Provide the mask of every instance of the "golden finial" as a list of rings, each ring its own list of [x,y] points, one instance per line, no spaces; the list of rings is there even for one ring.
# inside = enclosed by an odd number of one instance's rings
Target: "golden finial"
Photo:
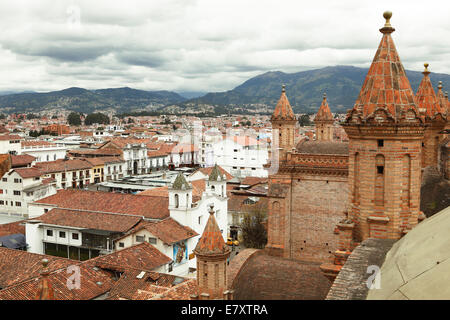
[[[443,88],[442,81],[439,81],[438,85],[438,89],[441,90]]]
[[[285,92],[285,88],[286,86],[284,83],[282,86],[282,92]]]
[[[392,12],[390,11],[385,11],[383,14],[383,16],[386,20],[386,22],[383,28],[380,29],[380,32],[385,33],[391,33],[396,30],[391,26],[390,21],[391,16],[392,18]]]
[[[385,27],[391,27],[390,20],[390,19],[392,16],[392,12],[390,11],[385,11],[383,14],[383,16],[386,20]]]
[[[424,63],[425,70],[424,68],[423,74],[429,74],[430,73],[428,69],[427,69],[429,65],[428,63]]]
[[[48,261],[49,263],[48,259],[42,259],[42,261],[41,262],[44,269],[48,266]]]
[[[323,98],[325,101],[326,97],[326,93],[323,93]]]

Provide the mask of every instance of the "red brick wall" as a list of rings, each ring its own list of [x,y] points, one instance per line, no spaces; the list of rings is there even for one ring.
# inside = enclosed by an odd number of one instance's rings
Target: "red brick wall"
[[[293,183],[293,192],[294,194],[292,206],[291,229],[291,250],[292,258],[305,261],[324,262],[332,261],[334,257],[334,252],[338,246],[338,235],[334,233],[335,228],[337,223],[345,217],[344,213],[347,209],[348,191],[348,186],[347,177],[315,176],[300,175],[302,176],[297,176]]]
[[[370,230],[367,218],[371,216],[389,217],[389,221],[383,230],[383,226],[375,226],[371,229],[379,229],[380,237],[395,239],[402,237],[402,228],[406,226],[410,228],[417,224],[417,218],[419,213],[420,203],[421,163],[422,162],[421,147],[422,140],[416,139],[400,138],[396,140],[384,139],[384,146],[379,147],[376,139],[363,138],[350,138],[349,151],[350,155],[349,160],[349,203],[349,217],[355,221],[355,240],[359,242],[366,239],[370,236]],[[380,180],[377,171],[376,159],[377,155],[384,155],[384,184],[383,201],[374,202],[375,196],[381,189],[375,189]],[[355,155],[357,151],[359,155],[359,184],[354,181]],[[360,197],[359,203],[354,201],[354,194],[355,182],[358,186]],[[411,160],[405,160],[408,154]],[[408,196],[405,187],[410,190]],[[408,199],[403,199],[406,195]]]

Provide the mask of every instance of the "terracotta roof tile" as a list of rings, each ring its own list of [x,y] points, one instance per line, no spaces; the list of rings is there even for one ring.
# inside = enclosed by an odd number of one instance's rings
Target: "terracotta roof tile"
[[[316,115],[314,120],[315,122],[326,121],[333,121],[334,123],[334,119],[329,107],[328,104],[326,97],[326,94],[324,94],[321,106],[320,106],[318,111]]]
[[[294,114],[285,92],[285,87],[283,84],[283,87],[281,95],[279,100],[271,117],[271,120],[296,120],[296,118]]]
[[[379,31],[384,34],[368,72],[358,97],[353,108],[347,115],[346,121],[349,122],[356,115],[364,120],[374,115],[376,110],[383,110],[396,122],[401,121],[408,110],[413,110],[417,117],[419,114],[415,102],[415,98],[408,79],[394,44],[391,34],[395,29],[387,25]]]
[[[147,230],[159,239],[161,239],[165,244],[170,245],[178,242],[184,240],[191,238],[199,234],[189,227],[182,225],[172,218],[168,218],[161,221],[151,222],[145,221],[141,223],[139,227],[135,228],[135,231],[145,228]]]
[[[140,216],[155,219],[163,219],[169,216],[168,203],[168,198],[162,197],[143,196],[130,194],[115,193],[95,191],[89,191],[74,189],[67,189],[65,190],[58,190],[56,194],[36,201],[35,203],[55,205],[60,208],[81,210],[102,212],[117,213]]]
[[[5,288],[14,284],[19,283],[31,278],[38,276],[43,268],[41,262],[43,258],[49,259],[48,270],[54,270],[59,269],[74,264],[74,260],[45,255],[36,254],[20,250],[17,250],[0,247],[0,287]]]
[[[195,254],[207,255],[224,254],[229,253],[230,249],[225,243],[222,234],[215,218],[213,209],[210,209],[210,215],[207,222],[204,230],[201,237],[198,242],[194,250]]]
[[[137,225],[142,218],[134,216],[114,214],[102,213],[89,211],[73,210],[55,208],[32,220],[38,220],[45,224],[91,229],[118,232],[125,232]]]
[[[12,167],[14,168],[21,167],[29,165],[34,161],[36,160],[36,157],[26,154],[22,154],[24,155],[11,155]]]
[[[45,162],[39,162],[35,164],[35,167],[38,168],[45,174],[60,172],[79,170],[92,169],[93,165],[87,161],[83,159],[79,159],[65,160],[60,159],[60,160]]]
[[[439,101],[434,91],[429,75],[430,73],[427,68],[429,64],[425,64],[425,71],[423,72],[424,76],[421,81],[416,96],[417,107],[418,107],[420,112],[425,114],[427,118],[434,118],[438,113],[442,113]]]
[[[144,242],[118,251],[116,251],[107,255],[97,257],[90,260],[97,266],[101,268],[115,270],[124,270],[124,267],[129,268],[150,271],[169,263],[173,260],[165,255],[149,243]]]

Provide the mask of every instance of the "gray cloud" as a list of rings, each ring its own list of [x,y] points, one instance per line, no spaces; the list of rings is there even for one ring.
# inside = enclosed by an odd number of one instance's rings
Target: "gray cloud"
[[[231,89],[251,77],[270,70],[295,72],[332,65],[351,65],[368,67],[375,53],[382,35],[377,31],[383,24],[382,12],[389,9],[394,13],[391,22],[397,30],[393,37],[405,68],[421,71],[425,61],[430,63],[431,71],[450,74],[450,44],[446,40],[450,34],[450,20],[446,17],[449,5],[444,2],[427,3],[427,15],[423,14],[423,2],[418,0],[383,0],[373,3],[356,0],[328,1],[299,1],[239,0],[219,1],[199,0],[105,1],[70,0],[50,1],[17,0],[0,2],[0,90],[52,90],[75,86],[95,88],[128,86],[148,90],[173,90],[222,91]]]

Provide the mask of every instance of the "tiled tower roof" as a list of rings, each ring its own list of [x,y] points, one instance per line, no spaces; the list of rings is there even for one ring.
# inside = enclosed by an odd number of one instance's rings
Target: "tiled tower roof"
[[[410,118],[411,115],[406,116],[408,110],[412,110],[416,118],[418,115],[418,111],[416,107],[414,94],[390,34],[396,30],[390,24],[391,12],[385,12],[383,16],[386,20],[385,26],[379,30],[383,36],[371,65],[353,109],[348,113],[346,122],[366,121],[370,118],[376,117],[380,110],[385,113],[385,118],[397,123],[402,121],[405,117]]]
[[[315,121],[334,121],[334,119],[327,102],[326,93],[324,93],[323,96],[323,100],[321,105],[318,111],[314,120]]]
[[[230,249],[225,243],[219,227],[215,218],[214,213],[213,206],[211,205],[209,213],[210,215],[202,235],[198,242],[194,251],[195,255],[199,254],[205,256],[210,256],[228,254]]]
[[[296,120],[296,118],[294,114],[285,92],[285,85],[283,85],[282,88],[282,92],[279,100],[272,115],[271,120]]]
[[[189,183],[187,181],[182,172],[179,172],[172,186],[173,189],[180,190],[186,190],[191,189],[191,187]]]
[[[216,163],[212,170],[209,176],[209,181],[221,181],[225,180],[222,175]]]
[[[424,76],[419,86],[416,96],[417,107],[419,108],[420,113],[425,115],[428,118],[432,118],[438,114],[442,112],[439,101],[435,93],[429,76],[430,72],[428,70],[428,63],[424,63],[425,69],[423,72]]]

